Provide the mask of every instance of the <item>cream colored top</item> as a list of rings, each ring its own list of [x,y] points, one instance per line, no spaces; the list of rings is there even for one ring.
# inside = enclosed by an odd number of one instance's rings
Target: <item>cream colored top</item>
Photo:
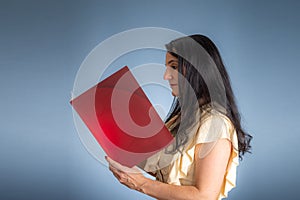
[[[183,152],[171,164],[157,171],[157,179],[164,182],[169,184],[190,186],[188,185],[195,185],[195,178],[194,173],[195,169],[195,164],[194,159],[195,155],[195,146],[198,144],[212,144],[210,148],[207,152],[202,155],[197,156],[206,156],[213,147],[217,140],[222,139],[227,139],[232,142],[232,148],[230,157],[221,190],[218,199],[226,198],[230,190],[235,187],[236,183],[236,169],[239,163],[237,134],[230,120],[224,115],[214,110],[209,116],[202,120],[200,125],[198,126],[197,131]],[[163,159],[162,152],[161,155],[156,157],[156,159],[149,159],[148,164],[149,169],[151,170],[151,163],[153,168],[154,162],[158,159]]]

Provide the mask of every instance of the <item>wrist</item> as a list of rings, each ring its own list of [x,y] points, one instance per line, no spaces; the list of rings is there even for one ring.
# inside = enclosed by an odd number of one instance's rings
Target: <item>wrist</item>
[[[151,180],[151,179],[144,177],[143,178],[137,188],[137,190],[145,194],[146,194],[146,190],[147,186]]]

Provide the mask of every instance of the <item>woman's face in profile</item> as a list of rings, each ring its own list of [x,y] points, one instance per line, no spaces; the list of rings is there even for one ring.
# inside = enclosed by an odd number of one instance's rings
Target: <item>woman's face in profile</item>
[[[164,80],[166,80],[168,81],[170,86],[172,90],[172,94],[173,96],[177,96],[179,95],[178,82],[178,59],[169,53],[167,51],[166,56],[166,60],[165,64],[166,68],[164,75]]]

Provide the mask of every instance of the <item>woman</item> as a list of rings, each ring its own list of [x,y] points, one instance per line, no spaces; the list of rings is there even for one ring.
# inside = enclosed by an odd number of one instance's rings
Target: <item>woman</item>
[[[229,191],[235,186],[236,168],[244,153],[250,150],[250,141],[252,137],[243,130],[240,123],[240,116],[235,101],[229,78],[217,48],[210,39],[202,35],[191,35],[173,41],[166,45],[167,50],[166,57],[166,70],[163,78],[169,82],[174,98],[173,104],[166,121],[166,125],[174,136],[174,142],[165,149],[151,157],[144,163],[143,168],[155,176],[156,180],[147,178],[135,168],[129,169],[108,158],[109,168],[120,182],[130,188],[144,193],[157,199],[178,200],[182,199],[211,200],[221,199],[227,197]]]

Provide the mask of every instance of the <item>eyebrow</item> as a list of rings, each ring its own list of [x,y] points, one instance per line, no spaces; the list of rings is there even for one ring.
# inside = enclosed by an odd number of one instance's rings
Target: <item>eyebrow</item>
[[[178,62],[177,60],[171,60],[166,64],[164,65],[168,65],[172,63],[173,62],[179,63]]]

